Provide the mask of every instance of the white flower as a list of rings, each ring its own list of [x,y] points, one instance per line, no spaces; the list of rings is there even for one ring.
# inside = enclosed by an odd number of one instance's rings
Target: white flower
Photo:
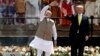
[[[89,51],[89,47],[87,46],[85,46],[84,49],[84,51]]]
[[[61,51],[62,49],[61,45],[60,47],[59,45],[58,50]]]
[[[26,52],[26,48],[24,46],[22,49],[23,52]]]
[[[4,46],[6,47],[4,48],[8,50],[10,48],[8,46]]]
[[[100,54],[96,54],[96,56],[100,56]]]
[[[21,55],[24,55],[26,53],[24,52],[20,52]]]
[[[4,48],[3,49],[2,47],[2,51],[5,52],[8,50]]]
[[[94,52],[94,48],[91,48],[91,51]]]
[[[99,50],[100,48],[99,46],[94,47],[97,49],[95,50]]]
[[[71,55],[71,52],[69,52],[68,55]]]
[[[66,50],[66,49],[62,47],[61,50],[63,52],[67,51]]]
[[[71,47],[68,46],[67,49],[69,51],[71,51]]]
[[[12,52],[13,49],[11,48],[9,48],[8,51]]]
[[[28,52],[24,55],[26,56],[30,56],[30,53]]]
[[[57,51],[58,49],[59,48],[54,48],[54,51]]]
[[[56,54],[55,52],[55,55],[59,55],[58,51]]]

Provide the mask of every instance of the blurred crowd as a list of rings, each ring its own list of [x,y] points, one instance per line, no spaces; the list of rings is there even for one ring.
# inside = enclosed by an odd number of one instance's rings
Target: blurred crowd
[[[41,9],[46,5],[47,5],[53,1],[55,0],[1,0],[0,1],[0,24],[32,24],[37,25],[39,23],[39,19],[38,19]],[[66,26],[67,24],[67,26],[71,24],[72,23],[68,20],[63,18],[64,16],[65,15],[61,12],[62,8],[65,8],[67,11],[67,13],[69,16],[75,13],[75,11],[74,7],[78,4],[82,4],[86,7],[85,8],[84,14],[88,16],[88,17],[92,16],[97,17],[99,17],[100,13],[99,9],[100,10],[99,6],[100,8],[100,1],[98,0],[56,0],[58,3],[58,5],[57,6],[53,6],[49,9],[52,11],[52,19],[55,20],[56,24],[59,25],[59,24],[62,25]],[[99,20],[100,22],[99,18],[97,18],[93,19],[94,26],[95,25],[99,25]],[[91,21],[90,19],[90,23],[91,25]]]
[[[39,9],[40,4],[38,0],[33,1],[35,0],[0,0],[0,24],[11,24],[9,25],[14,24],[25,24],[27,21],[28,24],[32,23],[37,24],[37,22],[35,22],[39,19],[35,18],[34,19],[31,17],[37,17],[39,13],[39,11],[40,7]],[[30,19],[31,20],[26,20],[26,18]]]
[[[92,23],[91,20],[90,16],[94,16],[95,18],[93,20],[93,24],[97,26],[98,26],[100,21],[98,17],[99,17],[100,13],[100,7],[99,9],[100,5],[100,0],[56,0],[58,2],[57,6],[52,6],[50,9],[52,13],[52,19],[55,20],[56,24],[58,25],[67,26],[71,25],[71,21],[64,18],[64,13],[60,10],[62,10],[62,8],[66,9],[67,13],[65,13],[69,16],[76,13],[75,6],[79,4],[81,4],[85,7],[84,12],[85,15],[89,17],[89,23],[91,24]],[[42,0],[41,1],[42,8],[41,6],[42,9],[44,6],[49,4],[53,1],[55,0]]]

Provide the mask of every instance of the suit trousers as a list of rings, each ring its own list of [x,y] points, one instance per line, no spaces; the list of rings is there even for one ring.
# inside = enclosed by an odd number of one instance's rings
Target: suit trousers
[[[72,37],[71,38],[72,43],[71,44],[71,56],[83,56],[84,48],[85,41],[85,37],[82,36],[78,34],[76,36]]]

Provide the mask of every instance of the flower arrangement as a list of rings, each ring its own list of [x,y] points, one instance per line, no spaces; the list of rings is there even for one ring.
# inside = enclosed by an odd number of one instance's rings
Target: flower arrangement
[[[21,55],[26,56],[31,56],[30,53],[31,55],[30,51],[30,48],[25,46],[21,47],[17,46],[9,46],[11,47],[7,46],[3,46],[5,47],[0,47],[0,52],[19,52]],[[51,56],[70,56],[71,54],[71,50],[70,46],[67,46],[63,47],[59,46],[54,48],[54,54],[53,52]],[[94,46],[85,46],[84,49],[84,54],[83,52],[84,56],[100,56],[100,47],[98,46],[92,47]],[[36,56],[37,54],[37,50],[33,48],[32,51],[33,56]]]
[[[53,52],[52,56],[69,56],[71,52],[70,53],[71,49],[68,45],[68,47],[62,47],[60,46],[54,49],[54,54]]]
[[[92,47],[94,46],[85,46],[84,49],[84,54],[83,52],[84,56],[100,56],[100,47],[98,46]],[[52,56],[70,56],[71,52],[71,50],[70,46],[64,47],[58,46],[60,47],[58,47],[54,49],[54,54],[53,52]]]
[[[23,56],[31,56],[30,53],[31,55],[30,50],[31,49],[27,46],[21,46],[23,47],[17,46],[0,46],[0,53],[3,53],[1,54],[6,53],[11,53],[15,52],[21,54]]]

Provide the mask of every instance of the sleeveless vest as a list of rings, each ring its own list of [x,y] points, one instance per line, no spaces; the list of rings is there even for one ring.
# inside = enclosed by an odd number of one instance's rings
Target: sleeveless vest
[[[36,35],[37,36],[42,39],[50,41],[52,41],[52,30],[53,32],[52,27],[54,23],[50,21],[47,21],[47,19],[43,19],[43,21],[41,21],[37,30]]]

